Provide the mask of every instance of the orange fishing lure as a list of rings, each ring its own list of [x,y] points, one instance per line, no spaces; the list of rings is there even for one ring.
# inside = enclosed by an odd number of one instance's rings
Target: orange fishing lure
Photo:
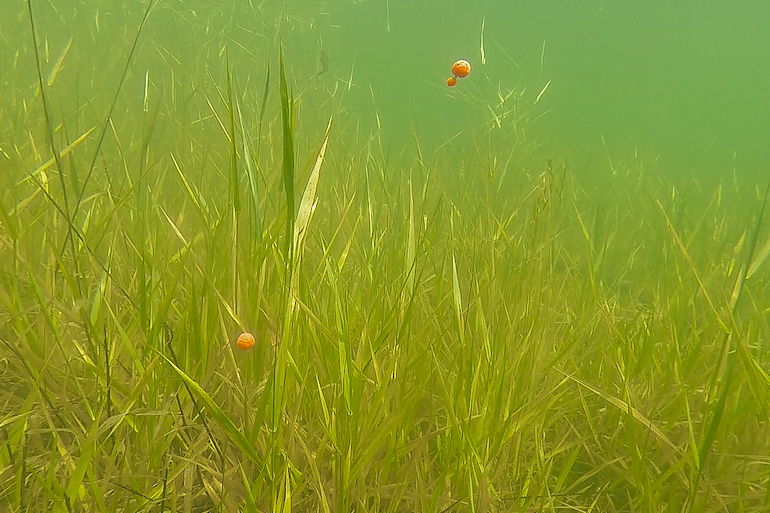
[[[243,332],[245,333],[240,334],[237,340],[237,347],[242,351],[247,351],[253,348],[255,344],[255,338],[252,334],[248,332]]]
[[[453,64],[451,68],[451,72],[453,76],[447,79],[446,82],[449,87],[457,85],[457,79],[467,77],[471,71],[471,67],[470,63],[466,60],[460,59]]]

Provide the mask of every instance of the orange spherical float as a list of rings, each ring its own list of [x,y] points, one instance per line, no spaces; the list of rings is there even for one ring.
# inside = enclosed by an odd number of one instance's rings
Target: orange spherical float
[[[242,332],[239,336],[237,340],[237,347],[242,351],[247,351],[253,348],[255,344],[255,337],[251,333],[247,332]]]
[[[456,85],[457,81],[455,77],[451,77],[446,80],[447,85],[451,87]]]
[[[452,74],[457,78],[463,78],[469,75],[471,68],[470,64],[467,60],[461,59],[453,63],[451,70]]]

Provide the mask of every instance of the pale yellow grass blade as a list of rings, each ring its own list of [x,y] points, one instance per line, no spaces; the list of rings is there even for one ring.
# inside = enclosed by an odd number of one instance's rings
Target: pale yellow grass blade
[[[641,423],[644,427],[648,429],[667,445],[673,449],[678,450],[677,446],[649,419],[641,412],[626,402],[616,397],[612,396],[569,374],[560,371],[563,375],[577,383],[622,411],[626,412],[630,411],[634,419]]]

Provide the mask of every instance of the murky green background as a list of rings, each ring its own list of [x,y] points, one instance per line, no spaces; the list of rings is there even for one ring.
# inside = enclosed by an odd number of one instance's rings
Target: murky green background
[[[576,172],[589,173],[598,166],[621,165],[656,167],[660,172],[726,176],[736,173],[761,174],[770,162],[767,147],[770,140],[770,35],[770,3],[757,1],[661,2],[542,1],[528,2],[451,0],[287,1],[183,2],[173,0],[156,3],[145,28],[118,104],[127,115],[144,101],[145,82],[149,73],[150,97],[173,97],[179,117],[194,116],[189,98],[223,75],[225,46],[233,59],[237,89],[245,95],[261,96],[269,61],[276,71],[275,35],[280,31],[305,122],[317,114],[318,122],[334,114],[363,134],[371,134],[379,118],[383,143],[393,157],[413,150],[417,139],[425,152],[451,141],[455,151],[471,151],[479,137],[498,122],[526,121],[527,138],[548,155],[566,161]],[[49,74],[71,36],[74,41],[53,86],[52,100],[74,131],[76,124],[103,116],[116,86],[146,2],[68,2],[34,3],[39,24],[44,73]],[[37,85],[25,2],[5,0],[0,28],[3,101],[16,107]],[[445,84],[452,61],[464,57],[473,63],[473,73],[451,90]],[[328,54],[329,72],[316,78],[322,50]],[[523,93],[514,113],[512,99],[501,106],[500,98]],[[548,81],[550,85],[536,106],[535,99]],[[486,63],[481,62],[482,22]],[[15,123],[8,108],[3,123]]]
[[[372,1],[345,9],[330,21],[340,27],[330,30],[343,75],[353,58],[358,64],[359,82],[373,85],[387,129],[394,132],[415,122],[422,133],[434,133],[440,140],[469,120],[486,115],[479,103],[495,104],[495,92],[527,88],[526,101],[531,103],[548,79],[552,83],[541,101],[542,111],[550,111],[533,125],[539,139],[554,153],[564,153],[577,163],[588,154],[604,154],[602,135],[610,152],[619,158],[632,156],[635,147],[649,162],[656,158],[667,169],[693,173],[731,169],[734,154],[739,167],[758,171],[770,163],[767,147],[770,136],[770,39],[767,28],[770,17],[770,4],[763,2],[647,2],[555,1],[533,2],[475,1],[409,2],[396,0],[390,3],[390,33],[386,29],[384,1]],[[452,92],[442,85],[452,60],[465,56],[474,64],[474,73]],[[486,21],[484,35],[486,66],[479,63],[482,19]]]

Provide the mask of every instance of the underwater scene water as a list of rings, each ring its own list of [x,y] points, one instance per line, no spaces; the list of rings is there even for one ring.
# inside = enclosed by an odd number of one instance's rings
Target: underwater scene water
[[[769,212],[770,142],[770,4],[762,2],[509,2],[486,0],[197,0],[75,1],[4,0],[0,17],[0,511],[187,512],[291,512],[770,511]]]

